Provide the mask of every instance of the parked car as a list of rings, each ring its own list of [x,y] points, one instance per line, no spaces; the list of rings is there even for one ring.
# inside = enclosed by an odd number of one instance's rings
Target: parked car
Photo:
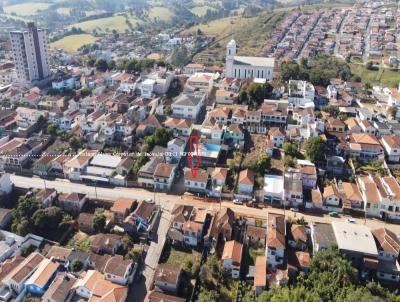
[[[291,210],[289,211],[295,212],[299,212],[299,209],[294,207],[293,207],[289,209]]]
[[[243,201],[242,201],[238,199],[234,199],[233,202],[234,204],[243,205]]]
[[[327,214],[331,217],[339,217],[339,214],[336,212],[330,212]]]
[[[345,222],[349,223],[356,224],[356,220],[352,218],[349,218],[345,220],[347,221]]]
[[[146,203],[153,204],[154,202],[152,198],[149,198],[144,200]]]

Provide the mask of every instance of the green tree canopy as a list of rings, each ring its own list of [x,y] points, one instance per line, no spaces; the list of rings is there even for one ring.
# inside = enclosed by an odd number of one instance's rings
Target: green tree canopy
[[[321,137],[317,136],[312,138],[307,141],[306,146],[305,148],[307,157],[314,163],[322,162],[325,158],[325,154],[326,146],[325,142]]]

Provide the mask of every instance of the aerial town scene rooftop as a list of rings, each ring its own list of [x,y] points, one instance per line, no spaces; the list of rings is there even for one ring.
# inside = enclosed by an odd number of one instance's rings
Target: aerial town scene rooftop
[[[0,301],[33,302],[125,302],[205,302],[400,301],[400,40],[400,8],[395,1],[322,2],[241,0],[193,1],[142,0],[128,1],[0,0]]]

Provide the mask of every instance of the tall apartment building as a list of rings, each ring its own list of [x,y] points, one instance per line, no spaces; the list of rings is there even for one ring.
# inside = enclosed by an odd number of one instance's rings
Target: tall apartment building
[[[23,31],[14,31],[10,32],[10,36],[16,73],[16,82],[21,85],[28,86],[45,82],[45,80],[49,78],[50,74],[50,67],[48,55],[48,49],[47,34],[45,30],[41,29],[37,29],[33,22],[27,22],[27,30]]]

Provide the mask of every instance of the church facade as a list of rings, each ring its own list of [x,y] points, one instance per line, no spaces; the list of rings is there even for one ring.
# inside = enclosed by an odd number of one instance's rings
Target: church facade
[[[258,57],[254,57],[236,56],[236,43],[233,39],[227,44],[226,65],[226,77],[231,78],[245,79],[258,78],[269,80],[273,79],[275,64],[275,58]]]

